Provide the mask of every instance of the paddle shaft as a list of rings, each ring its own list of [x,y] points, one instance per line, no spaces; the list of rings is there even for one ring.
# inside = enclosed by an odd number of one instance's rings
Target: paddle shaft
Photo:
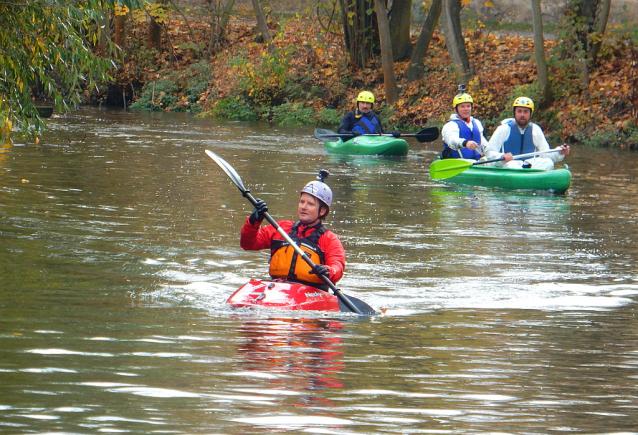
[[[513,159],[516,160],[524,159],[528,157],[532,157],[538,155],[547,154],[562,151],[559,149],[551,149],[553,150],[548,150],[544,151],[529,153],[513,156]],[[472,165],[477,165],[496,162],[505,160],[504,157],[499,158],[490,160],[475,162],[472,163]]]
[[[420,142],[432,142],[439,138],[439,130],[435,127],[430,127],[421,130],[417,133],[411,134],[402,134],[398,137],[415,137]],[[341,134],[327,130],[317,129],[315,131],[315,135],[318,139],[322,140],[334,137],[345,138],[350,138],[359,137],[349,133]],[[366,133],[359,136],[374,136],[395,137],[390,133],[374,134]]]
[[[312,260],[308,256],[290,237],[280,226],[272,216],[268,212],[264,212],[263,214],[265,218],[290,245],[301,258],[312,268],[316,266]],[[350,300],[347,296],[343,294],[327,276],[323,275],[319,275],[320,277],[337,296],[354,312],[361,315],[363,314]],[[248,190],[243,190],[242,194],[256,207],[257,201]]]

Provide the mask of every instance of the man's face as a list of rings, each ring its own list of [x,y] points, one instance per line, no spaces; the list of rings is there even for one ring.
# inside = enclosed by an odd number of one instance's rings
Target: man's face
[[[298,218],[303,224],[308,225],[312,225],[318,221],[321,210],[321,202],[311,195],[305,192],[300,195],[300,198],[298,204]]]
[[[524,128],[530,123],[532,113],[531,109],[524,107],[515,107],[514,111],[514,115],[516,122],[520,127]]]
[[[366,113],[370,112],[372,107],[372,103],[366,102],[358,102],[358,107],[360,112],[365,114]]]

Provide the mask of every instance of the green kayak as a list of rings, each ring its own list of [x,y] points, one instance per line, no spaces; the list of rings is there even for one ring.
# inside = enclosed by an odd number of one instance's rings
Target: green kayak
[[[409,147],[407,142],[403,139],[385,136],[359,136],[344,142],[340,137],[337,141],[331,141],[325,142],[326,149],[331,153],[354,155],[371,155],[394,156],[404,156],[408,154]]]
[[[559,169],[548,170],[532,169],[516,169],[496,167],[489,167],[476,165],[469,168],[459,174],[445,180],[450,183],[487,187],[494,187],[509,190],[533,190],[550,191],[556,193],[561,194],[567,191],[571,182],[571,173],[567,167]]]

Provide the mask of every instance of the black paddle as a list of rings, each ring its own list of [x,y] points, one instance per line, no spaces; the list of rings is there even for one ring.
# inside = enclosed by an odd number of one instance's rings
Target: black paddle
[[[319,275],[323,280],[343,304],[352,312],[362,315],[376,314],[375,310],[363,302],[355,298],[350,298],[343,294],[328,277],[324,275]],[[245,187],[241,178],[231,165],[219,156],[210,150],[205,150],[206,154],[220,166],[247,199],[255,206],[257,201]],[[277,223],[268,212],[264,212],[264,217],[293,248],[297,253],[312,269],[316,266],[307,255],[288,235]]]
[[[407,134],[401,133],[400,137],[415,137],[420,143],[432,142],[438,139],[439,135],[439,129],[436,127],[428,127],[414,134]],[[334,140],[334,138],[350,139],[357,136],[353,134],[340,134],[333,131],[322,129],[315,129],[315,137],[320,140],[325,141],[329,141]],[[393,135],[389,133],[383,134],[362,134],[362,136],[381,136],[392,137]]]

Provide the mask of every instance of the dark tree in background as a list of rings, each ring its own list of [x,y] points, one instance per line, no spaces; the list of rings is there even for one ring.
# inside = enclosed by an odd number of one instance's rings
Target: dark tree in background
[[[564,17],[560,20],[559,31],[559,36],[563,42],[560,47],[561,59],[570,61],[574,69],[578,72],[582,86],[587,87],[589,83],[589,75],[595,68],[598,54],[606,28],[609,15],[611,0],[572,0],[567,5],[564,11]]]
[[[468,83],[473,75],[473,69],[470,63],[466,49],[461,24],[460,15],[462,7],[461,0],[443,0],[442,20],[447,48],[450,55],[457,79],[458,83]]]
[[[393,51],[393,61],[398,62],[408,59],[411,55],[413,49],[410,37],[411,24],[412,0],[393,0],[389,15],[389,27]]]
[[[442,0],[433,0],[418,38],[415,45],[410,61],[407,72],[407,77],[408,81],[418,80],[424,77],[425,67],[424,63],[428,47],[431,41],[435,29],[438,24],[442,9]]]
[[[358,68],[363,68],[368,61],[373,57],[374,51],[379,48],[379,41],[377,19],[374,7],[374,0],[339,0],[342,12],[344,41],[350,59]]]
[[[393,52],[389,26],[387,18],[387,12],[384,0],[376,0],[376,7],[379,29],[380,42],[385,94],[386,103],[390,105],[395,103],[398,99],[400,93],[397,83],[396,76],[394,72],[394,63],[392,54]]]

